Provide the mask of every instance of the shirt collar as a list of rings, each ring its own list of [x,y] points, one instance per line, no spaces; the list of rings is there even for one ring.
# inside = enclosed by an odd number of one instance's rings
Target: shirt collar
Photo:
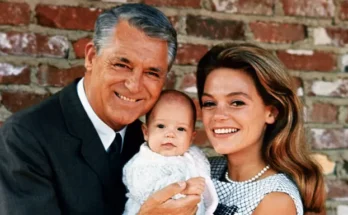
[[[100,138],[105,149],[106,150],[107,150],[113,141],[116,135],[115,131],[111,128],[98,117],[96,113],[95,113],[88,100],[85,92],[83,82],[84,84],[84,78],[83,78],[78,82],[77,86],[77,90],[78,96],[83,106],[83,107],[92,123],[96,130]],[[124,138],[127,126],[125,126],[122,130],[118,131],[122,138],[122,147],[123,149]]]

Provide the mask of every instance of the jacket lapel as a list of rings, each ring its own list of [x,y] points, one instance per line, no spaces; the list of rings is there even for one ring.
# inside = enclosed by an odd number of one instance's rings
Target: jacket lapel
[[[90,167],[96,174],[100,180],[103,185],[107,187],[110,183],[109,168],[108,158],[106,152],[98,135],[93,125],[83,107],[78,96],[77,91],[77,84],[80,78],[73,83],[66,87],[61,91],[60,97],[60,101],[63,113],[69,132],[74,136],[80,139],[82,143],[81,146],[81,154],[83,158]]]
[[[141,145],[144,141],[143,132],[142,134],[141,127],[142,123],[140,120],[136,120],[136,121],[129,125],[127,127],[125,138],[123,145],[122,156],[121,161],[123,165],[130,160],[130,158],[134,156],[139,150]]]

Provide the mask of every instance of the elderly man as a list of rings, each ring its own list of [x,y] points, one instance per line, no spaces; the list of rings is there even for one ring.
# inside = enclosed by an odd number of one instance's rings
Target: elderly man
[[[104,12],[97,19],[93,41],[85,47],[85,62],[86,72],[84,78],[76,81],[40,104],[15,114],[5,122],[0,132],[0,215],[46,214],[122,214],[125,202],[125,188],[122,182],[122,166],[138,151],[143,139],[139,117],[147,112],[155,103],[165,82],[166,76],[174,60],[177,48],[176,33],[167,18],[157,9],[141,4],[126,4]],[[139,214],[193,214],[200,197],[192,195],[180,200],[171,200],[170,197],[185,189],[186,184],[182,182],[167,187],[151,196],[143,205]]]

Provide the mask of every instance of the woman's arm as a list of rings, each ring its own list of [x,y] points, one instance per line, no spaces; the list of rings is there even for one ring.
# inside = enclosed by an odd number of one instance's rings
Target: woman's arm
[[[288,194],[280,192],[273,192],[266,195],[256,208],[252,215],[276,214],[287,215],[296,215],[297,213],[295,204],[293,199]]]

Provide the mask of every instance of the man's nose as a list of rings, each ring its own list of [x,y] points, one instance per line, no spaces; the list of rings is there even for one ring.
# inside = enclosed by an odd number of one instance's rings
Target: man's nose
[[[143,86],[142,74],[142,70],[138,70],[134,69],[133,70],[127,79],[126,78],[125,84],[126,88],[132,93],[138,93],[141,89]]]

